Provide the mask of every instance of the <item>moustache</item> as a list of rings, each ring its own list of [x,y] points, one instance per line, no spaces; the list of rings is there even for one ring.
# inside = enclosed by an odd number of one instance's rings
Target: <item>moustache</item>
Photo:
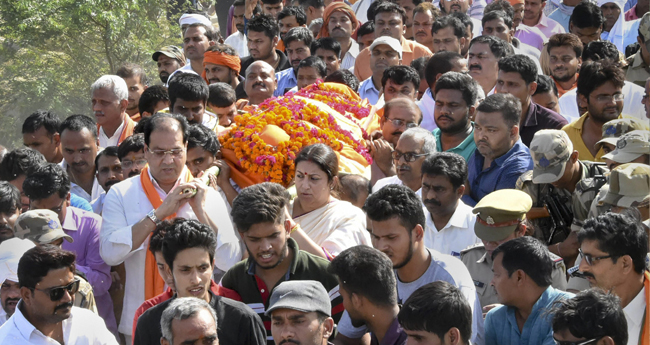
[[[122,181],[115,179],[117,180],[110,180],[105,183],[106,187],[109,187],[118,183]]]
[[[483,140],[478,140],[480,141],[476,144],[479,145],[477,144],[482,144],[488,146],[489,146],[488,142]]]
[[[13,302],[18,303],[20,300],[20,298],[7,298],[5,301],[5,307],[8,303]]]
[[[60,309],[65,309],[72,308],[73,304],[72,302],[68,302],[60,305],[55,308],[54,311],[55,312]]]
[[[582,277],[584,278],[591,277],[593,279],[595,279],[595,277],[592,273],[588,272],[581,272]]]
[[[425,204],[429,204],[437,206],[441,206],[441,205],[440,201],[438,201],[434,199],[425,199],[424,202]]]
[[[134,170],[130,172],[129,171],[128,177],[132,177],[135,176],[140,175],[140,170]]]
[[[400,165],[399,167],[398,165],[398,170],[409,171],[411,170],[411,167],[408,165]]]
[[[160,74],[159,76],[161,81],[164,83],[167,83],[169,76],[170,75],[166,75]]]
[[[302,61],[299,59],[294,59],[296,60],[292,60],[291,63],[293,65],[297,65]]]
[[[395,136],[399,137],[404,132],[398,131],[394,132],[393,131],[392,135]]]
[[[284,339],[286,340],[281,341],[279,345],[287,344],[288,343],[299,345],[301,343],[297,341],[292,339]]]
[[[221,81],[217,78],[211,78],[213,79],[209,79],[210,84],[217,83]]]
[[[258,86],[265,87],[267,86],[262,82],[256,82],[258,83],[254,83],[252,87],[254,88]]]
[[[473,69],[482,70],[482,66],[478,64],[474,64],[470,65],[469,69],[471,70]]]
[[[453,121],[453,119],[449,116],[445,115],[441,115],[440,117],[439,115],[439,119],[443,119],[443,118],[447,119],[451,121]]]
[[[13,232],[13,230],[9,225],[5,223],[5,224],[0,225],[0,231],[6,231],[4,230],[8,231]]]

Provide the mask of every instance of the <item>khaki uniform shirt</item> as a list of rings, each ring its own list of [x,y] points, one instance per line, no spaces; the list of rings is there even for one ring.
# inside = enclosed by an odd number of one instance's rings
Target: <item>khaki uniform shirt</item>
[[[477,293],[482,307],[492,304],[499,303],[496,291],[491,282],[493,277],[492,266],[492,259],[488,256],[483,244],[478,244],[461,251],[461,260],[466,266],[474,282]],[[565,291],[567,284],[566,272],[566,268],[562,258],[549,252],[554,263],[552,274],[552,286],[557,289]]]
[[[88,309],[96,314],[98,313],[95,302],[94,295],[92,287],[87,280],[83,277],[75,274],[75,278],[80,280],[79,290],[75,294],[75,299],[73,305],[80,308]]]
[[[587,178],[582,179],[577,185],[572,200],[572,206],[574,214],[574,219],[570,229],[573,231],[580,231],[585,220],[589,218],[589,214],[592,204],[600,190],[606,181],[603,174],[609,171],[604,166],[600,166],[592,170],[598,170],[598,172]]]
[[[650,67],[645,64],[641,55],[641,49],[637,53],[631,56],[626,60],[628,64],[626,75],[625,79],[630,82],[634,83],[640,86],[645,88],[646,79],[650,76]]]

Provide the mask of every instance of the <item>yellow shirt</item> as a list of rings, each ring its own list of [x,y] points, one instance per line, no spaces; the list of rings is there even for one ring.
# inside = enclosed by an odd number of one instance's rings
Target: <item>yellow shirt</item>
[[[578,120],[572,122],[562,128],[562,130],[566,132],[572,143],[575,150],[579,152],[579,159],[582,160],[597,162],[605,162],[601,158],[604,154],[602,147],[600,148],[595,157],[591,153],[585,144],[581,136],[585,121],[589,114],[587,111],[585,114],[581,116]]]

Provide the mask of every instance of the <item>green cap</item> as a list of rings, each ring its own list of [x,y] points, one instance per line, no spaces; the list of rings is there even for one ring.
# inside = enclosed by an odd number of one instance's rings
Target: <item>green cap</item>
[[[537,184],[548,183],[552,183],[558,180],[563,176],[566,165],[573,152],[573,145],[566,132],[559,130],[551,130],[549,129],[536,132],[530,144],[530,152],[534,161],[533,176],[533,183]]]
[[[646,155],[650,155],[650,131],[642,130],[635,130],[621,136],[617,141],[615,150],[603,156],[603,159],[609,159],[619,163],[629,163],[645,154]]]
[[[48,244],[61,238],[63,238],[72,244],[73,240],[74,239],[65,233],[59,221],[58,215],[53,211],[45,209],[39,209],[37,210],[31,210],[21,214],[15,222],[14,229],[16,237],[31,240],[39,244]]]
[[[618,139],[620,137],[624,134],[636,130],[642,130],[646,129],[645,125],[639,121],[631,118],[624,119],[616,119],[606,122],[602,127],[602,139],[595,144],[596,151],[600,149],[604,143],[606,143],[615,146]]]
[[[630,163],[620,165],[611,171],[609,177],[609,188],[600,203],[604,203],[621,207],[630,207],[641,202],[650,196],[650,166],[638,163]]]
[[[475,225],[475,232],[478,237],[485,241],[500,241],[506,238],[513,233],[520,221],[524,220],[526,213],[532,208],[532,199],[528,194],[522,191],[514,189],[502,189],[493,192],[487,195],[479,201],[473,209],[473,213],[477,214]]]

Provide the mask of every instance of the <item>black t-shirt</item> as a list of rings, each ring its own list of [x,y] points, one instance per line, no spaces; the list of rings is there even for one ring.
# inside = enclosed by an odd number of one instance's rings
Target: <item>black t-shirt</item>
[[[257,345],[266,345],[266,332],[261,319],[253,310],[243,303],[224,297],[215,295],[210,291],[211,297],[210,306],[214,309],[217,316],[217,333],[220,345],[240,345],[244,344]],[[163,302],[149,309],[139,317],[136,328],[133,334],[133,345],[159,345],[162,334],[160,324],[161,316],[166,307],[177,297],[175,296],[171,299]]]
[[[291,67],[290,63],[285,54],[281,51],[276,49],[276,53],[277,53],[279,57],[279,61],[278,65],[275,69],[276,73],[281,71],[287,68]],[[247,68],[255,61],[251,55],[242,59],[241,60],[241,66],[240,75],[245,77],[245,73]]]

